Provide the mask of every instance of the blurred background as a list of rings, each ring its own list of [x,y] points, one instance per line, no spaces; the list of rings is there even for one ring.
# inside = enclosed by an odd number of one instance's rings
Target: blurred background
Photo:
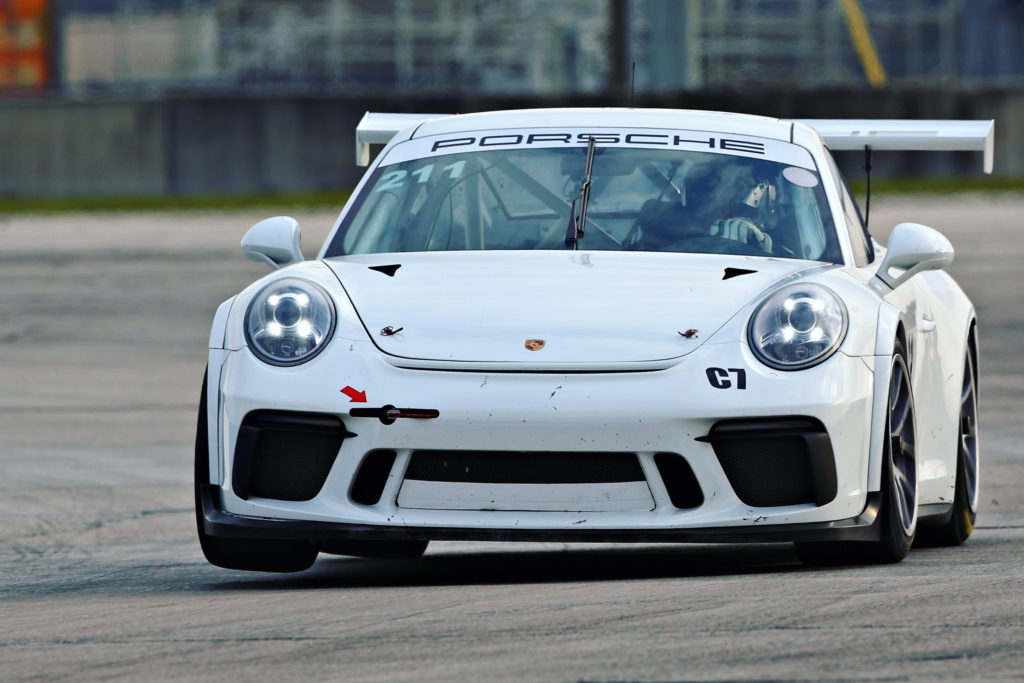
[[[1024,176],[1024,0],[422,0],[0,0],[0,198],[41,197],[239,195],[337,191],[354,185],[362,171],[354,166],[354,127],[364,111],[459,112],[538,106],[645,106],[717,109],[786,117],[997,119],[996,175],[1006,180]],[[878,155],[873,163],[880,178],[918,176],[967,177],[981,173],[977,154]],[[846,157],[848,175],[862,162]]]

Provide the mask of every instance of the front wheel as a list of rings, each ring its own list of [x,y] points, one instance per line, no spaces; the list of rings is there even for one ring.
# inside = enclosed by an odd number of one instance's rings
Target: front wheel
[[[882,501],[878,515],[880,537],[877,541],[863,542],[817,542],[796,544],[797,556],[806,564],[818,565],[826,564],[894,563],[903,560],[910,550],[916,533],[918,505],[917,487],[916,426],[914,404],[903,346],[897,341],[891,364],[882,470]]]
[[[209,562],[217,566],[229,569],[270,572],[297,572],[310,568],[318,555],[316,547],[306,541],[238,539],[214,537],[205,533],[200,486],[209,482],[209,457],[207,419],[207,378],[205,374],[198,414],[195,449],[194,489],[198,538],[204,555]]]
[[[968,348],[965,355],[964,372],[960,404],[958,432],[958,447],[953,508],[949,520],[939,525],[921,527],[918,534],[919,545],[936,547],[961,545],[972,534],[976,517],[978,497],[978,478],[979,464],[978,441],[977,374],[972,348]]]

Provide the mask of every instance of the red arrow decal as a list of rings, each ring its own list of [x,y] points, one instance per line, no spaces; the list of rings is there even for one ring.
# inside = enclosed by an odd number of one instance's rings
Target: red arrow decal
[[[363,391],[359,391],[349,386],[347,386],[340,391],[350,398],[350,402],[355,402],[366,403],[366,393]]]

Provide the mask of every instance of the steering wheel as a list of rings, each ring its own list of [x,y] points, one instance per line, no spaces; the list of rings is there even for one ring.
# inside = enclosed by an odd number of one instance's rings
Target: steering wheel
[[[691,253],[707,253],[741,255],[758,256],[768,256],[771,252],[766,252],[758,246],[715,235],[706,235],[679,240],[667,246],[664,250]]]

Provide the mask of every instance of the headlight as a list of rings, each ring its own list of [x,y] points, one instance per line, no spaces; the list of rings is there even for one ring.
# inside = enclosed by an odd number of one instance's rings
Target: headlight
[[[295,365],[309,360],[322,350],[329,340],[334,328],[334,309],[330,298],[322,288],[311,282],[295,278],[285,278],[274,282],[262,289],[251,302],[247,311],[245,331],[248,346],[260,359],[270,364],[282,366]]]
[[[789,370],[803,369],[822,362],[835,352],[844,339],[847,329],[847,311],[841,300],[830,289],[814,284],[796,284],[781,288],[763,301],[754,312],[749,325],[749,343],[754,352],[763,363],[776,369]]]

